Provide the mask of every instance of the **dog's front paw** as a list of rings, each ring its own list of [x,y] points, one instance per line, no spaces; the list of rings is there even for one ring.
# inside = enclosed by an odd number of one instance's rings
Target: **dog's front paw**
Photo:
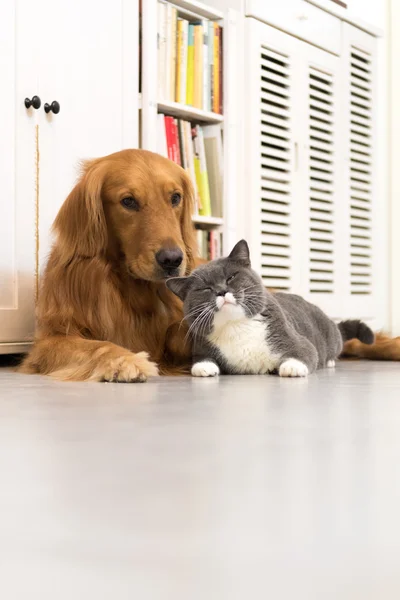
[[[300,361],[292,358],[285,361],[280,365],[279,370],[279,377],[306,377],[308,374],[308,368],[305,364]]]
[[[158,376],[158,369],[156,364],[148,360],[148,354],[144,352],[134,354],[132,353],[110,360],[106,366],[103,376],[103,381],[114,382],[145,382],[149,376]]]
[[[219,375],[220,371],[218,365],[211,361],[203,361],[195,363],[192,367],[191,372],[192,376],[197,377],[213,377]]]

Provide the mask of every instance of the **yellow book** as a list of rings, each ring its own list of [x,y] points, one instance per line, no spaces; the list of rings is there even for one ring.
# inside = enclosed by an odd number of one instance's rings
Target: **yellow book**
[[[186,104],[193,106],[194,94],[194,25],[189,24],[188,33],[188,39],[187,62],[187,75],[186,98]]]
[[[220,58],[219,53],[219,38],[220,28],[218,24],[214,22],[214,52],[213,75],[213,86],[214,90],[213,99],[213,105],[212,109],[214,112],[219,113],[220,99],[220,93],[219,70],[219,62]]]
[[[203,60],[203,29],[202,25],[195,25],[194,30],[194,91],[193,106],[202,109],[202,99],[203,77],[203,72],[202,68]]]

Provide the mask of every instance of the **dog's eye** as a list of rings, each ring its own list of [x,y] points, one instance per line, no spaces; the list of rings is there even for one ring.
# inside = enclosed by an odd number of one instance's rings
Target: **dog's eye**
[[[172,194],[171,199],[171,203],[174,207],[180,204],[181,200],[181,194],[177,192],[176,192]]]
[[[228,278],[227,277],[226,283],[228,283],[228,284],[236,277],[237,273],[234,274]]]
[[[133,210],[138,211],[139,209],[139,204],[137,200],[135,198],[131,197],[126,197],[121,200],[121,205],[130,210]]]

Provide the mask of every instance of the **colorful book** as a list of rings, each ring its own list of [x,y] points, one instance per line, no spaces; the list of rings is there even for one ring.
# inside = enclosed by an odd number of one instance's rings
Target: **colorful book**
[[[186,104],[187,73],[188,49],[188,34],[189,22],[183,19],[178,19],[177,26],[177,56],[176,79],[175,101],[181,103]]]
[[[223,28],[219,26],[219,102],[218,111],[221,115],[223,112]]]
[[[201,202],[201,207],[199,210],[200,215],[211,216],[211,206],[209,186],[205,153],[203,133],[201,127],[197,125],[192,130],[195,158],[194,158],[196,178],[197,185]]]
[[[167,153],[168,157],[170,160],[174,160],[173,139],[173,118],[169,116],[165,116],[164,118],[165,122],[166,137],[167,147]]]
[[[200,109],[202,108],[202,102],[203,80],[202,72],[203,72],[203,25],[195,25],[194,28],[194,83],[193,102],[193,106]]]
[[[186,104],[193,106],[194,96],[194,26],[193,24],[189,24],[188,31],[188,40],[187,63],[187,75],[186,98]]]

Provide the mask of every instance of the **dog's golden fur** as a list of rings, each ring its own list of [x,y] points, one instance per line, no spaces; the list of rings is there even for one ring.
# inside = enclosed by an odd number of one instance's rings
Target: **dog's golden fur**
[[[33,348],[21,367],[23,372],[48,374],[63,380],[94,380],[141,381],[158,372],[178,372],[190,364],[190,349],[185,343],[185,328],[179,325],[182,318],[181,303],[167,288],[155,256],[161,248],[177,248],[183,251],[183,261],[179,269],[180,274],[188,273],[195,264],[195,238],[191,219],[193,195],[190,179],[182,168],[156,154],[138,150],[125,150],[85,164],[81,178],[60,209],[54,225],[56,238],[41,285],[38,306],[38,334]],[[137,199],[141,209],[130,211],[120,204],[126,196]],[[171,196],[178,192],[183,197],[179,205],[172,207]]]
[[[356,339],[350,340],[344,344],[344,347],[342,357],[363,358],[373,360],[400,361],[400,337],[392,338],[381,333],[376,334],[374,343],[370,345],[365,344]]]

